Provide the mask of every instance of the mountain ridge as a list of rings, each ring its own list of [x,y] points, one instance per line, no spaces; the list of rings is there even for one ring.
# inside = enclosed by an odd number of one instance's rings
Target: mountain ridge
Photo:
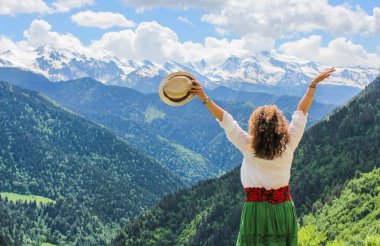
[[[173,61],[162,64],[146,61],[121,60],[114,56],[94,57],[84,53],[82,54],[63,49],[59,49],[47,44],[29,52],[24,56],[29,58],[22,61],[11,51],[0,54],[1,60],[0,66],[10,67],[8,66],[23,67],[41,73],[53,81],[68,80],[84,77],[92,77],[104,83],[134,88],[145,93],[150,92],[156,92],[158,86],[153,86],[152,81],[159,81],[169,73],[184,70],[190,72],[208,88],[214,88],[220,85],[224,85],[233,88],[243,83],[253,86],[277,86],[284,87],[305,85],[318,73],[328,67],[320,64],[278,54],[274,52],[264,52],[256,54],[251,54],[240,57],[232,56],[219,64],[208,64],[203,61],[196,63],[180,63]],[[357,67],[340,67],[330,80],[330,83],[339,86],[347,86],[361,89],[380,74],[380,68],[376,67],[371,68]]]

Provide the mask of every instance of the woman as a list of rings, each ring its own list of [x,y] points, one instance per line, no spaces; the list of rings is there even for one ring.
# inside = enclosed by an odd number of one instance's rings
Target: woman
[[[289,125],[283,113],[274,105],[258,107],[250,116],[248,133],[241,128],[231,115],[216,104],[206,95],[199,83],[195,80],[190,92],[197,95],[216,118],[220,125],[225,130],[227,137],[243,154],[243,160],[241,168],[241,180],[247,196],[242,211],[240,228],[236,245],[297,245],[297,221],[295,209],[290,193],[289,187],[290,171],[294,152],[302,138],[306,123],[308,111],[312,103],[316,89],[317,84],[331,75],[336,70],[332,68],[315,77],[312,81],[292,117]]]

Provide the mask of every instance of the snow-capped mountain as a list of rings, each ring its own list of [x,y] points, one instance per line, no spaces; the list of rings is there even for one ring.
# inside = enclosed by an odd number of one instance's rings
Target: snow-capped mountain
[[[112,56],[97,58],[63,49],[58,49],[51,46],[42,46],[35,50],[19,54],[9,51],[0,54],[0,66],[12,66],[25,68],[44,75],[53,81],[67,80],[85,77],[91,77],[104,83],[134,88],[145,93],[157,91],[158,85],[162,78],[171,72],[180,71],[187,71],[195,75],[203,84],[206,88],[214,88],[221,85],[233,88],[247,88],[251,86],[284,87],[307,84],[317,74],[328,67],[312,62],[305,61],[292,57],[287,57],[271,52],[265,52],[239,57],[230,57],[220,64],[211,66],[204,61],[182,64],[175,62],[169,62],[161,65],[147,60],[142,61],[122,60]],[[331,84],[358,88],[362,88],[376,78],[380,73],[380,68],[367,68],[359,67],[346,67],[336,68],[337,71],[328,82]]]
[[[264,52],[258,54],[241,57],[230,57],[220,65],[204,70],[204,74],[210,78],[213,82],[214,86],[217,84],[226,86],[233,85],[237,83],[245,82],[254,84],[274,86],[291,86],[308,84],[315,75],[328,68],[328,66],[289,57],[285,57],[274,53]],[[336,71],[329,81],[329,84],[342,85],[346,86],[362,88],[377,77],[380,73],[380,68],[348,67],[350,68],[336,68]]]
[[[12,64],[8,61],[0,59],[0,66],[11,66]]]

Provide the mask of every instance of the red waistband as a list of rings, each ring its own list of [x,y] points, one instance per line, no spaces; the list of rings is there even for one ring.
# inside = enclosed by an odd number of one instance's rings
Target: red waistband
[[[268,190],[264,188],[254,187],[249,187],[245,188],[246,196],[245,202],[257,202],[268,201],[269,203],[276,204],[282,203],[289,200],[292,200],[290,193],[290,190],[289,185],[276,189],[270,189]]]

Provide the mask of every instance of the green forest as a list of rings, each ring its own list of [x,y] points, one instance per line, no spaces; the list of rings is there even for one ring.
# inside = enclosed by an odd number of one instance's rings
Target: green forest
[[[74,244],[78,240],[83,240],[85,234],[93,238],[94,245],[109,240],[115,231],[128,220],[158,202],[163,195],[184,186],[184,184],[152,158],[143,154],[112,132],[68,111],[35,92],[31,92],[6,83],[0,82],[0,158],[0,172],[1,176],[0,191],[28,195],[36,195],[55,200],[54,204],[39,206],[28,201],[15,203],[8,197],[2,197],[2,211],[5,215],[0,217],[1,230],[13,230],[13,234],[5,234],[10,242],[19,238],[40,243],[46,239],[55,244]],[[14,204],[7,208],[7,203]],[[11,244],[21,245],[16,241]],[[39,226],[32,226],[35,222]]]
[[[243,201],[245,197],[240,180],[241,154],[227,140],[223,131],[212,116],[202,117],[207,114],[200,102],[195,100],[180,108],[163,106],[157,95],[145,95],[131,89],[104,85],[90,78],[54,83],[41,76],[23,70],[0,70],[0,78],[11,79],[13,83],[32,91],[0,81],[0,176],[0,245],[140,245],[235,245]],[[292,170],[291,189],[299,218],[299,245],[379,245],[379,217],[380,109],[380,77],[362,92],[343,106],[331,112],[334,106],[315,103],[308,119],[308,128],[296,152]],[[254,98],[243,103],[235,99],[236,93],[229,91],[229,101],[218,101],[245,129],[248,116],[255,107],[269,102],[279,104],[289,119],[298,97],[280,97],[262,93],[245,95]]]
[[[292,190],[295,197],[295,202],[301,215],[310,212],[314,204],[318,201],[322,203],[328,202],[335,196],[339,195],[345,184],[359,172],[370,172],[374,167],[380,167],[380,154],[379,150],[380,142],[380,78],[378,78],[364,89],[360,94],[325,118],[320,122],[309,129],[305,134],[302,140],[302,143],[297,150],[293,163]]]
[[[380,245],[380,168],[374,169],[374,171],[360,175],[349,182],[342,192],[340,196],[327,203],[321,208],[315,209],[315,211],[304,217],[304,226],[300,232],[300,241],[301,245],[321,245],[328,239],[330,242],[326,245],[366,245],[371,246]],[[314,240],[313,244],[309,243]]]

